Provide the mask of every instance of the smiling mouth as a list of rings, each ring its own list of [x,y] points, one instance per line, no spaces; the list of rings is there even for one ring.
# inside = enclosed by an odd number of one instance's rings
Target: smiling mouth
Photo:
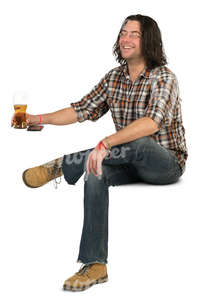
[[[122,46],[123,51],[124,50],[129,50],[134,48],[132,47],[126,46]]]

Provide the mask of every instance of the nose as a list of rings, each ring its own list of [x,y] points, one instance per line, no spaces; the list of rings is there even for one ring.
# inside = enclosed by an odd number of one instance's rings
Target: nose
[[[120,41],[125,43],[126,42],[130,42],[132,40],[129,34],[127,34],[125,35],[120,37]]]

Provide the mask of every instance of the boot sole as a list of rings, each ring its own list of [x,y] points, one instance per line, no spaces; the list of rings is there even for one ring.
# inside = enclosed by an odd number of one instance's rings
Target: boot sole
[[[69,286],[65,284],[63,287],[63,290],[70,291],[74,291],[72,292],[79,291],[83,291],[89,288],[95,284],[98,284],[103,283],[108,281],[108,276],[106,276],[104,277],[99,279],[94,281],[94,282],[86,286],[79,287],[79,288],[77,287]]]

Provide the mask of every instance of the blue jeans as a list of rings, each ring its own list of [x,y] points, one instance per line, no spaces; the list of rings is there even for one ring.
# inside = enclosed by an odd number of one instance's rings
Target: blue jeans
[[[105,158],[102,163],[102,177],[100,179],[91,172],[84,182],[84,217],[82,233],[80,244],[79,253],[77,261],[86,264],[97,262],[107,264],[108,248],[108,226],[109,186],[115,186],[133,183],[144,182],[150,184],[155,184],[160,185],[169,184],[177,182],[182,173],[176,157],[173,151],[166,149],[155,142],[150,135],[146,137],[140,138],[128,143],[118,145],[112,148],[112,154],[111,158]],[[94,148],[89,149],[67,155],[64,155],[62,166],[63,175],[68,184],[74,185],[85,171],[86,162],[89,154]]]

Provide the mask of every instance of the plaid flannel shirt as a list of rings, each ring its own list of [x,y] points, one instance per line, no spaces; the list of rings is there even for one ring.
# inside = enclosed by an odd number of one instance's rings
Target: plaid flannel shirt
[[[181,99],[179,93],[178,81],[174,73],[165,66],[157,67],[152,70],[144,69],[133,84],[130,79],[127,64],[115,68],[108,72],[94,88],[85,96],[81,100],[77,102],[70,103],[77,113],[77,117],[79,122],[87,120],[96,121],[101,117],[110,109],[116,131],[125,127],[133,121],[143,117],[148,117],[154,120],[158,126],[159,130],[155,134],[151,135],[156,142],[167,149],[174,151],[180,166],[183,174],[185,167],[185,163],[188,155],[185,138],[185,130],[182,123],[181,104]],[[83,114],[86,113],[86,118]]]

